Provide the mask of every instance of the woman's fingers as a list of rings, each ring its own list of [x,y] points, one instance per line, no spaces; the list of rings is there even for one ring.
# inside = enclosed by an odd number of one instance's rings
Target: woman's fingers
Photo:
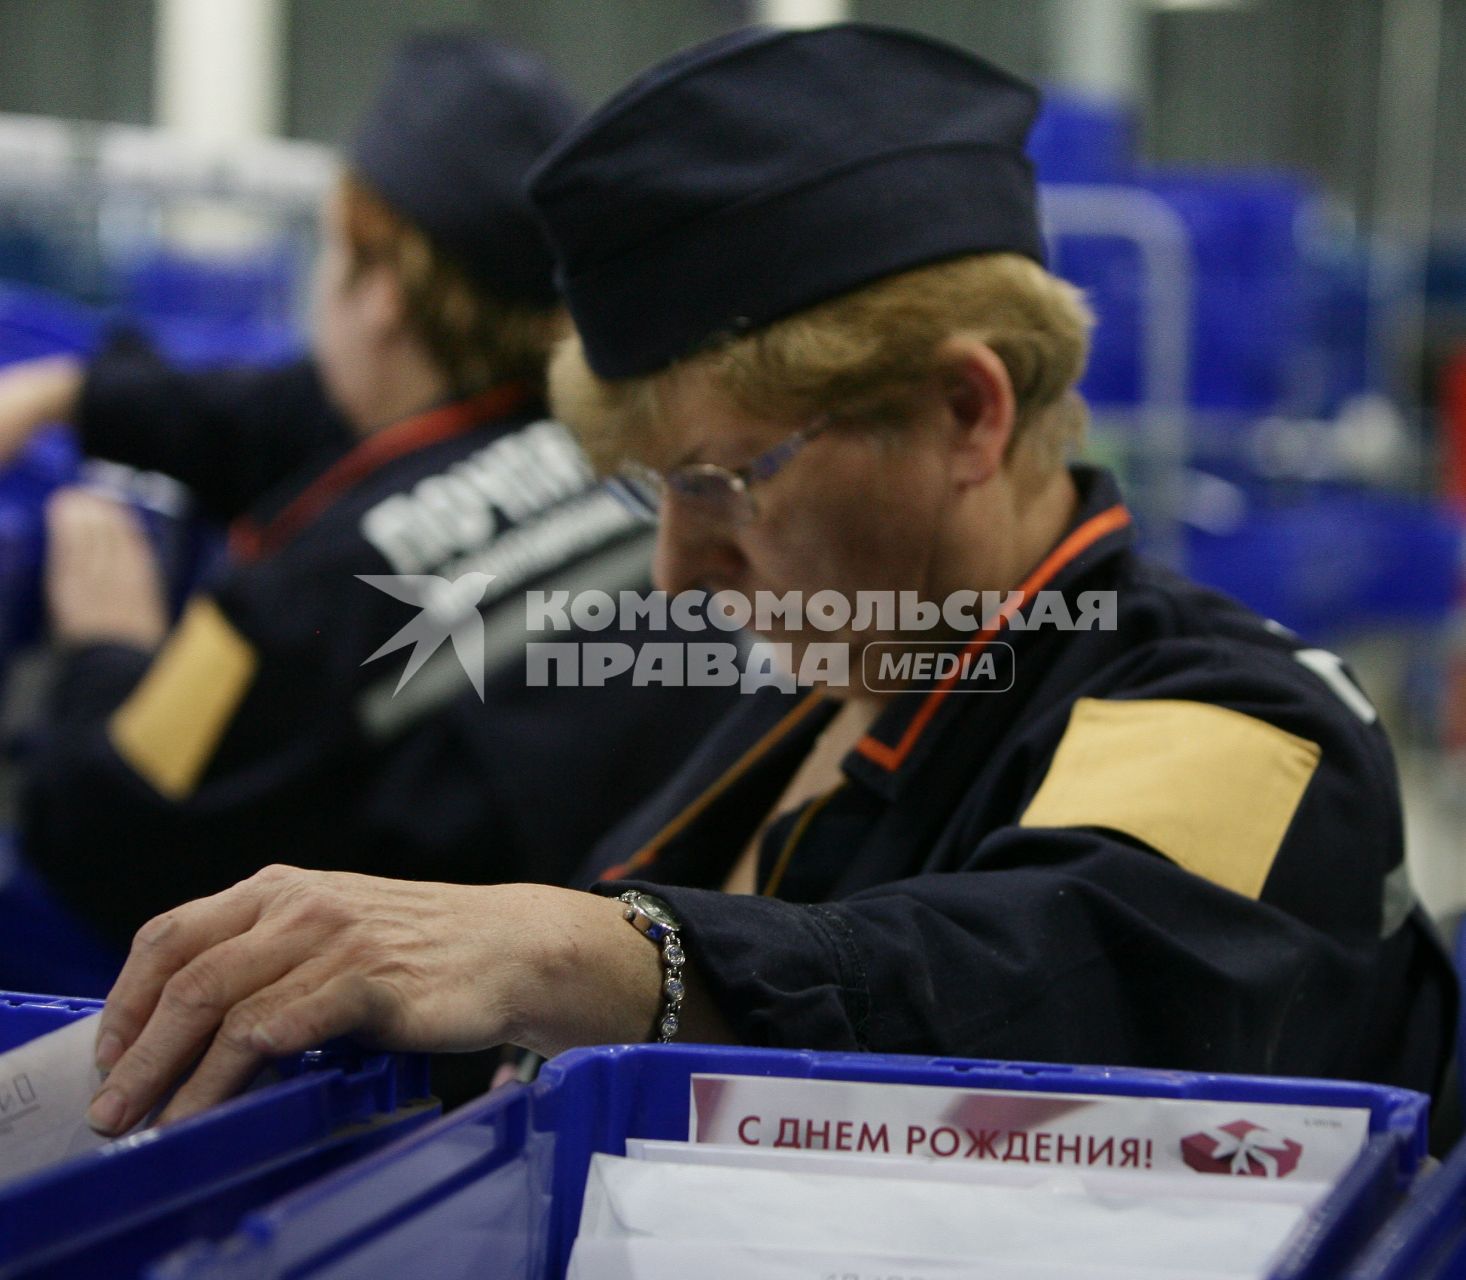
[[[167,981],[206,951],[252,927],[259,918],[262,901],[255,886],[259,875],[218,894],[187,903],[150,921],[137,932],[123,968],[114,984],[99,1019],[96,1054],[97,1066],[109,1072],[136,1040],[153,1015]]]
[[[390,1031],[394,1001],[386,988],[359,973],[346,972],[338,975],[321,984],[303,989],[292,998],[282,1000],[261,1014],[254,1024],[252,1043],[257,1050],[276,1055],[296,1054],[341,1035],[353,1033],[368,1041],[381,1041]]]
[[[322,980],[323,964],[307,960],[275,983],[256,992],[230,1010],[194,1071],[169,1101],[158,1122],[166,1124],[200,1112],[242,1090],[270,1057],[301,1052],[349,1031],[359,1030],[369,1018],[368,984],[354,974]],[[259,1034],[264,1026],[292,1028],[294,1036],[278,1042]]]
[[[98,1061],[123,1046],[89,1112],[89,1122],[105,1133],[123,1132],[147,1114],[212,1040],[210,1070],[197,1092],[218,1099],[229,1092],[210,1093],[226,1079],[242,1084],[263,1055],[251,1042],[256,1020],[270,1013],[283,994],[275,985],[311,959],[315,936],[309,928],[290,927],[289,918],[278,912],[273,920],[261,921],[260,891],[250,882],[161,917],[143,930],[104,1011],[98,1035]],[[304,979],[297,979],[296,993],[305,991]]]
[[[189,1115],[238,1091],[266,1057],[296,1053],[351,1032],[385,1048],[410,1051],[471,1050],[508,1040],[545,1053],[584,1043],[643,1036],[658,1003],[661,977],[657,952],[625,924],[620,904],[594,895],[536,885],[472,886],[394,881],[359,875],[274,867],[227,891],[161,916],[141,930],[102,1016],[97,1044],[98,1064],[111,1069],[88,1118],[104,1133],[122,1132],[147,1115],[194,1062],[198,1066],[166,1106],[165,1120]]]
[[[74,416],[85,373],[83,364],[74,356],[49,356],[10,365],[0,375],[0,465],[7,463],[24,448],[40,427],[49,423],[69,420]]]

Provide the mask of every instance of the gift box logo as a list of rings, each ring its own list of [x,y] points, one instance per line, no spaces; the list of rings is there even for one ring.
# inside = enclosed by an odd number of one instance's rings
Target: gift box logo
[[[1190,1135],[1181,1140],[1181,1154],[1186,1165],[1199,1173],[1277,1178],[1290,1174],[1296,1168],[1303,1149],[1301,1144],[1244,1120],[1239,1120]]]

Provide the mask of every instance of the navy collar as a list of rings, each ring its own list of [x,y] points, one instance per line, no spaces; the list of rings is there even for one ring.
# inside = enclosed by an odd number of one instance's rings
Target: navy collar
[[[917,773],[952,720],[962,713],[964,676],[961,669],[951,677],[917,686],[897,695],[843,762],[845,774],[893,800],[907,779]],[[1133,547],[1134,524],[1111,474],[1096,467],[1076,466],[1071,470],[1080,496],[1079,510],[1061,538],[1015,590],[1015,613],[1021,617],[1031,612],[1039,591],[1069,592],[1100,565]],[[972,635],[960,652],[964,655],[978,655],[994,642],[1010,644],[1031,633],[1010,630],[1008,616],[1001,616]],[[968,673],[969,683],[979,678]]]

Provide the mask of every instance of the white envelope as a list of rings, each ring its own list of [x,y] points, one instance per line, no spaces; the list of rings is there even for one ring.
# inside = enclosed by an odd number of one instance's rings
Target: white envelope
[[[686,1242],[700,1247],[726,1245],[845,1254],[905,1255],[959,1263],[988,1262],[1071,1269],[1078,1258],[1092,1268],[1128,1268],[1132,1274],[1170,1275],[1197,1271],[1209,1276],[1261,1277],[1305,1214],[1299,1205],[1090,1191],[1074,1176],[1026,1188],[872,1176],[855,1178],[764,1168],[648,1162],[596,1154],[592,1158],[580,1227],[582,1237]]]
[[[33,1171],[46,1165],[101,1146],[109,1141],[86,1126],[85,1113],[103,1078],[94,1063],[95,1019],[88,1015],[0,1055],[0,1183]]]
[[[906,1256],[858,1254],[663,1241],[645,1238],[612,1240],[583,1237],[575,1243],[566,1280],[743,1280],[825,1280],[828,1276],[907,1277],[923,1280],[1134,1280],[1135,1272],[1129,1268],[1100,1268],[1069,1262],[1059,1266],[1018,1263],[963,1263]],[[1216,1280],[1216,1272],[1172,1270],[1164,1273],[1166,1280]]]
[[[1076,1169],[1042,1165],[997,1164],[984,1161],[961,1161],[912,1158],[896,1162],[886,1156],[642,1139],[626,1139],[627,1158],[678,1164],[718,1164],[854,1177],[975,1183],[1016,1188],[1083,1188],[1090,1196],[1179,1197],[1192,1200],[1254,1200],[1311,1207],[1328,1195],[1327,1184],[1261,1178],[1180,1176],[1174,1173],[1112,1171],[1101,1168]]]

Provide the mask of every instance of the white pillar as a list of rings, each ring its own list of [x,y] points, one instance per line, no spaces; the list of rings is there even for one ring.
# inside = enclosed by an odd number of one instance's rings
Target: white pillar
[[[281,123],[283,22],[281,0],[156,0],[155,120],[160,125],[209,142],[231,142],[278,133]]]
[[[1050,7],[1055,80],[1070,88],[1134,103],[1143,100],[1147,57],[1146,26],[1149,6],[1142,0],[1052,0]]]
[[[770,25],[792,27],[815,27],[846,20],[849,16],[849,0],[757,0],[755,7],[757,21]]]
[[[156,54],[154,88],[154,121],[171,135],[181,136],[189,150],[232,151],[279,132],[282,122],[283,0],[155,0]],[[269,219],[230,200],[170,200],[163,205],[162,235],[168,244],[184,252],[204,255],[249,253],[273,234]]]

